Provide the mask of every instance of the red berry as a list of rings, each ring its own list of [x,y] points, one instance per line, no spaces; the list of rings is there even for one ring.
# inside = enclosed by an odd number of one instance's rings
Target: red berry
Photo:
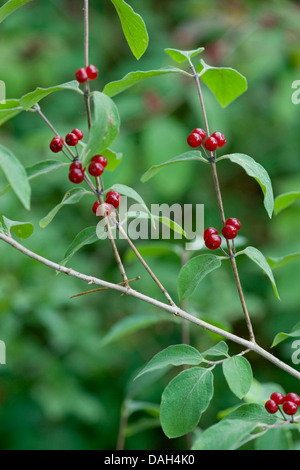
[[[99,201],[96,201],[94,204],[92,209],[95,215],[102,217],[104,217],[105,213],[108,217],[110,215],[112,210],[113,206],[107,203],[105,203],[101,205]]]
[[[218,231],[217,229],[213,227],[211,227],[207,228],[204,232],[203,237],[205,241],[209,236],[214,234],[217,235],[218,235]]]
[[[73,132],[72,133],[76,135],[78,139],[78,140],[82,140],[83,136],[84,136],[83,132],[79,129],[75,129],[71,131]]]
[[[276,392],[272,394],[271,393],[270,399],[272,400],[279,405],[283,404],[285,400],[285,396],[282,393]]]
[[[98,71],[97,67],[93,65],[89,65],[86,69],[86,72],[89,79],[94,80],[98,77]]]
[[[84,83],[88,80],[88,76],[87,72],[85,68],[80,68],[75,74],[75,76],[78,82],[80,83]]]
[[[203,144],[206,149],[210,151],[214,151],[218,147],[218,143],[217,139],[211,136],[205,140],[204,144]]]
[[[70,171],[74,169],[78,169],[82,170],[82,162],[78,160],[74,160],[72,164],[70,165],[69,169]]]
[[[76,184],[80,184],[83,181],[84,177],[84,172],[78,168],[74,168],[76,169],[72,169],[69,173],[69,179],[72,183]]]
[[[224,238],[228,239],[232,239],[236,238],[237,234],[237,230],[236,227],[229,225],[225,225],[222,229],[222,233],[224,237]]]
[[[50,148],[52,151],[52,152],[56,153],[60,152],[63,148],[64,144],[62,137],[58,136],[57,136],[53,138],[50,144]]]
[[[120,203],[121,195],[115,191],[109,191],[106,196],[106,202],[116,208],[118,207]]]
[[[288,415],[292,416],[295,415],[298,409],[298,408],[297,404],[292,401],[285,401],[282,406],[283,411]]]
[[[76,146],[78,142],[78,138],[76,134],[72,133],[68,133],[70,134],[67,134],[65,139],[66,143],[70,146]]]
[[[201,128],[195,128],[192,132],[192,133],[196,133],[199,134],[202,140],[202,141],[206,138],[206,134],[205,130],[204,130]]]
[[[279,409],[277,403],[273,400],[268,400],[265,404],[265,408],[269,414],[275,414],[278,410]]]
[[[212,138],[213,137],[217,140],[218,144],[218,147],[222,147],[226,144],[226,140],[223,134],[222,133],[217,131],[212,134]]]
[[[188,143],[190,147],[195,148],[200,146],[202,142],[202,138],[201,137],[198,133],[194,132],[189,135],[187,139],[187,143]]]
[[[226,220],[225,225],[230,225],[236,228],[238,232],[241,228],[241,222],[236,218],[230,218]]]
[[[95,177],[98,177],[102,175],[104,171],[104,167],[101,164],[94,161],[92,161],[89,166],[88,168],[89,174]]]
[[[294,403],[298,406],[300,406],[300,398],[298,394],[294,393],[288,393],[285,398],[285,401],[289,401]]]
[[[222,242],[222,240],[220,236],[216,234],[212,234],[205,240],[205,244],[208,249],[214,250],[219,248]]]
[[[100,163],[104,168],[106,167],[108,162],[107,163],[107,159],[103,156],[101,155],[97,155],[92,158],[92,162]]]

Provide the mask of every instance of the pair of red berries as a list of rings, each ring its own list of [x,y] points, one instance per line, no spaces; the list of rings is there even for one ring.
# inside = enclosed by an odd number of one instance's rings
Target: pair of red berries
[[[88,67],[78,69],[75,75],[76,78],[79,83],[84,83],[88,81],[88,79],[93,80],[97,79],[98,75],[98,71],[97,67],[93,65],[89,65]]]
[[[217,249],[221,246],[222,240],[217,229],[213,227],[208,227],[204,232],[203,236],[206,247],[213,250]],[[222,229],[222,233],[225,239],[234,239],[237,235],[238,232],[241,228],[241,222],[236,218],[230,218],[226,220],[226,221]]]
[[[97,177],[101,176],[104,171],[104,169],[107,165],[107,159],[101,155],[97,155],[93,157],[91,162],[88,168],[88,170],[91,176]],[[85,169],[82,168],[82,164],[79,160],[75,160],[69,167],[69,180],[75,184],[79,184],[83,181]]]
[[[114,191],[109,191],[106,195],[106,199],[105,203],[101,205],[99,201],[97,200],[94,204],[92,208],[94,214],[104,218],[105,215],[109,216],[110,215],[113,208],[118,208],[120,203],[121,197],[121,196],[118,192]]]
[[[204,148],[209,151],[214,151],[219,147],[223,147],[226,143],[226,139],[222,133],[218,131],[214,132],[211,136],[206,139],[206,133],[203,129],[199,128],[195,128],[187,138],[187,142],[191,148],[197,148],[203,144]]]
[[[289,393],[285,396],[280,393],[276,392],[271,394],[270,398],[265,404],[265,408],[269,414],[275,414],[279,409],[279,405],[282,405],[282,409],[285,414],[292,416],[296,414],[300,405],[300,396],[293,392]]]
[[[78,143],[83,137],[83,132],[79,129],[73,129],[73,131],[72,132],[67,134],[65,138],[65,142],[61,136],[55,136],[52,140],[50,144],[50,148],[52,152],[57,153],[59,153],[63,148],[65,143],[69,145],[70,146],[76,146]]]

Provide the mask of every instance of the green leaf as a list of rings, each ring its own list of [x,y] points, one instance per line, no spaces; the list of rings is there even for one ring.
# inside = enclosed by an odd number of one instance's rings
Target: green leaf
[[[111,330],[103,337],[101,341],[101,345],[103,346],[113,342],[118,341],[132,333],[139,332],[141,329],[149,327],[162,322],[170,321],[170,315],[149,313],[150,314],[137,314],[129,316],[123,318],[111,328]]]
[[[45,228],[53,219],[59,211],[62,208],[66,205],[69,205],[78,203],[82,198],[84,196],[88,194],[93,194],[92,192],[88,191],[83,188],[76,188],[67,192],[60,203],[51,210],[45,217],[40,220],[39,224],[41,228]]]
[[[64,257],[63,261],[59,264],[65,265],[74,255],[77,252],[84,246],[97,242],[99,238],[96,231],[96,227],[95,226],[93,227],[89,227],[84,229],[78,233],[68,248],[64,256]]]
[[[267,261],[271,269],[274,270],[276,269],[292,262],[300,257],[300,253],[293,253],[295,254],[291,254],[276,258],[272,258],[272,257],[267,258]]]
[[[3,5],[0,9],[0,23],[7,17],[19,8],[33,0],[9,0],[8,2]]]
[[[183,344],[177,345],[172,345],[166,348],[155,355],[141,371],[136,377],[136,379],[144,374],[152,371],[170,366],[193,365],[199,365],[203,360],[202,356],[199,351],[191,346]]]
[[[23,109],[20,105],[20,104],[19,100],[13,99],[9,99],[11,100],[7,100],[4,102],[0,102],[0,125],[4,124],[4,123],[10,119],[11,119],[23,111]]]
[[[293,450],[293,442],[291,433],[290,429],[286,429],[282,428],[274,428],[270,429],[255,440],[255,450],[274,450],[278,451],[287,450]]]
[[[25,239],[31,236],[33,232],[34,228],[33,224],[29,222],[25,222],[13,221],[9,219],[4,216],[0,216],[0,220],[3,230],[9,234],[12,232],[21,239]]]
[[[213,255],[199,255],[189,260],[181,269],[179,273],[177,287],[180,300],[182,300],[189,296],[193,294],[198,285],[205,276],[214,270],[221,266],[221,260],[219,256]]]
[[[149,40],[147,30],[144,22],[140,15],[135,12],[131,6],[127,4],[124,0],[111,0],[118,14],[122,27],[124,35],[131,50],[136,59],[140,59],[146,50],[147,49]]]
[[[282,211],[291,205],[297,200],[300,199],[300,191],[293,191],[295,192],[291,192],[285,193],[280,195],[275,198],[274,208],[274,212],[276,216],[277,215]]]
[[[107,159],[107,165],[105,169],[110,171],[114,171],[119,165],[121,163],[123,156],[123,154],[119,152],[116,152],[108,148],[104,150],[100,153]]]
[[[161,413],[160,418],[162,428],[167,437],[174,438],[182,436],[192,431],[197,425],[200,419],[201,415],[208,407],[213,395],[213,375],[210,370],[198,367],[194,367],[178,374],[167,386],[163,392],[161,402]]]
[[[276,346],[283,341],[289,338],[297,337],[300,338],[300,323],[298,323],[292,328],[291,332],[287,333],[281,332],[276,335],[274,339],[271,347],[275,347]]]
[[[30,209],[31,189],[28,181],[27,176],[25,169],[21,163],[12,152],[8,149],[0,145],[0,167],[7,179],[15,193],[25,208],[28,210]]]
[[[224,420],[230,420],[234,421],[237,420],[241,420],[250,422],[254,423],[258,425],[271,425],[276,423],[277,417],[273,415],[268,414],[264,406],[256,403],[248,403],[240,406],[225,416]]]
[[[272,217],[274,206],[274,200],[272,184],[269,176],[266,170],[258,163],[254,159],[247,155],[238,153],[231,154],[225,155],[217,159],[218,162],[224,159],[229,159],[230,161],[239,165],[245,170],[247,174],[255,179],[261,187],[264,195],[264,205],[270,218]]]
[[[194,50],[180,50],[172,48],[168,48],[164,51],[175,61],[179,63],[181,63],[188,60],[190,63],[191,58],[203,52],[204,51],[204,47],[200,47]]]
[[[241,399],[247,394],[250,389],[252,383],[253,377],[252,370],[250,364],[247,359],[242,356],[234,356],[225,360],[222,364],[223,372],[229,387],[232,392],[240,399]]]
[[[151,216],[151,213],[148,208],[146,204],[140,195],[132,188],[128,186],[121,184],[114,184],[108,191],[112,190],[116,191],[122,195],[132,199],[139,203],[146,212]]]
[[[44,98],[51,94],[55,92],[66,90],[76,91],[76,92],[83,94],[79,87],[80,84],[75,80],[59,85],[46,88],[36,88],[36,90],[25,95],[20,99],[20,104],[24,110],[28,110]]]
[[[228,356],[228,346],[226,342],[222,341],[220,341],[220,342],[213,346],[207,350],[201,353],[203,357],[211,356],[213,357],[224,356]]]
[[[202,60],[197,68],[197,70],[201,79],[208,87],[211,90],[222,107],[226,107],[227,106],[247,90],[247,81],[245,77],[236,70],[228,67],[212,67],[208,65]]]
[[[115,104],[108,96],[103,93],[97,91],[92,93],[93,111],[93,115],[92,124],[88,141],[86,147],[83,149],[83,153],[81,159],[84,165],[94,156],[102,153],[115,139],[119,133],[120,121],[118,110]]]
[[[208,162],[202,155],[200,151],[191,151],[175,157],[163,163],[156,165],[152,166],[141,178],[141,182],[145,183],[149,180],[164,168],[170,165],[171,165],[188,161],[200,161],[205,163],[209,163]]]
[[[258,265],[269,278],[272,284],[276,297],[277,297],[279,301],[280,299],[276,284],[272,271],[266,259],[262,253],[257,249],[254,247],[250,246],[238,253],[237,255],[244,254],[246,254],[252,261]]]
[[[192,450],[232,450],[236,450],[248,441],[253,439],[252,433],[258,424],[242,420],[227,420],[223,419],[223,420],[205,430],[195,442],[192,447]]]
[[[152,77],[177,73],[180,73],[188,76],[192,76],[185,71],[175,67],[167,67],[156,70],[130,72],[120,80],[111,82],[104,87],[103,91],[107,96],[112,97],[124,91],[138,83]]]

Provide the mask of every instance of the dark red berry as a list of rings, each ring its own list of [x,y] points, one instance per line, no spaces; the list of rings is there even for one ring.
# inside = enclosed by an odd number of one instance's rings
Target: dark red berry
[[[191,133],[187,138],[187,143],[188,143],[190,147],[195,148],[199,147],[201,145],[202,141],[202,140],[201,136],[198,133],[194,132],[196,133]]]
[[[207,150],[212,151],[216,150],[218,146],[218,142],[215,138],[211,136],[212,137],[207,138],[204,142],[204,146]]]
[[[204,232],[203,237],[205,241],[209,236],[214,234],[217,235],[218,235],[218,231],[217,229],[213,227],[211,227],[207,228]]]
[[[66,143],[70,146],[76,146],[78,142],[78,138],[76,134],[72,133],[68,133],[70,134],[67,134],[65,139]]]
[[[222,242],[222,240],[220,236],[216,234],[212,234],[205,240],[205,244],[208,249],[214,250],[219,248]]]
[[[192,132],[192,133],[196,133],[199,134],[202,140],[203,141],[206,137],[206,133],[204,129],[200,128],[195,128]]]
[[[212,134],[212,138],[213,137],[217,140],[218,144],[218,147],[222,147],[226,144],[226,140],[223,134],[222,133],[217,131]]]
[[[79,129],[73,129],[72,132],[74,134],[77,136],[78,140],[82,140],[83,136],[84,136],[83,132]]]
[[[281,393],[277,392],[273,392],[275,393],[271,394],[270,399],[272,400],[279,405],[283,404],[285,400],[285,396]]]
[[[294,403],[298,406],[300,406],[300,398],[298,394],[294,393],[288,393],[285,398],[285,401],[289,401]]]
[[[297,404],[292,401],[285,401],[282,406],[283,411],[288,415],[292,416],[295,415],[298,409],[298,408]]]
[[[52,152],[56,153],[60,152],[63,148],[64,144],[64,140],[59,136],[57,136],[53,138],[50,144],[50,148],[52,151]]]
[[[116,208],[118,207],[120,203],[121,195],[115,191],[109,191],[106,196],[106,202]]]
[[[239,219],[235,218],[228,218],[225,223],[225,225],[230,225],[234,227],[239,231],[241,228],[241,221],[240,223]]]
[[[72,183],[76,184],[80,184],[83,181],[84,177],[84,173],[81,169],[77,168],[73,168],[69,173],[69,179]]]
[[[268,400],[265,404],[265,408],[269,414],[275,414],[278,410],[279,409],[277,403],[273,400]]]
[[[100,163],[104,168],[106,167],[108,162],[107,163],[107,159],[103,156],[101,155],[97,155],[92,158],[92,162]]]
[[[75,76],[76,78],[79,83],[84,83],[88,80],[88,76],[87,72],[85,68],[79,68],[75,74]]]
[[[232,239],[236,238],[237,234],[237,230],[236,227],[229,225],[225,225],[222,229],[222,233],[224,237],[224,238],[228,239]]]
[[[95,177],[98,177],[102,175],[104,171],[104,167],[102,166],[103,165],[94,161],[92,161],[89,166],[88,168],[89,174]]]
[[[82,170],[82,162],[78,160],[76,160],[70,165],[69,169],[70,171],[74,169],[78,169]]]
[[[86,69],[86,72],[89,79],[94,80],[98,77],[98,71],[97,67],[93,65],[89,65]]]
[[[96,201],[94,204],[92,209],[95,215],[102,217],[105,215],[109,216],[110,215],[113,208],[113,206],[105,202],[105,203],[101,205],[99,201]]]

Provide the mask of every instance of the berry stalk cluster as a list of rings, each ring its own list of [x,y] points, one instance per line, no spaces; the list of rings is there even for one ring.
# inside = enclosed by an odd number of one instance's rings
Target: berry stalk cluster
[[[269,401],[268,399],[265,404],[265,408],[269,414],[274,414],[280,411],[286,420],[284,414],[292,416],[294,421],[294,416],[297,412],[300,405],[300,396],[293,392],[288,393],[285,397],[282,393],[275,392],[271,394]]]

